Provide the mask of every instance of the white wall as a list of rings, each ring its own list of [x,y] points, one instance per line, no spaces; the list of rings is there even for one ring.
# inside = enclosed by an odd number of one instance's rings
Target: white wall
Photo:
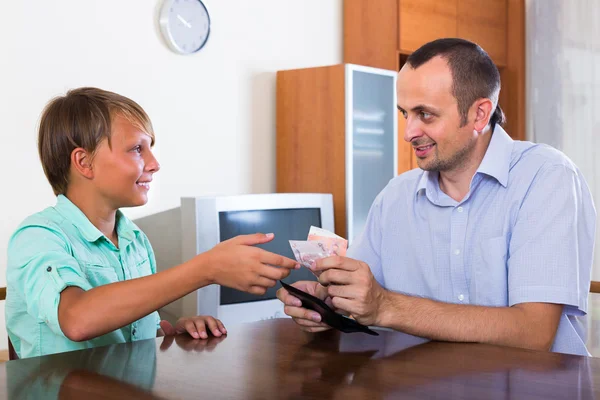
[[[211,17],[211,35],[204,49],[192,56],[181,56],[170,52],[161,40],[155,22],[161,0],[56,0],[52,1],[15,1],[3,3],[0,30],[0,185],[0,285],[5,286],[7,240],[18,224],[28,215],[54,204],[54,197],[39,163],[36,146],[36,130],[41,110],[49,99],[71,88],[82,86],[96,86],[128,96],[142,105],[151,117],[157,136],[155,152],[162,166],[151,188],[149,205],[125,211],[132,218],[176,207],[181,196],[273,192],[275,188],[275,70],[341,63],[342,56],[342,0],[204,0]],[[0,307],[0,348],[6,348],[4,308]]]
[[[592,280],[600,280],[600,163],[597,156],[600,140],[598,133],[600,126],[600,27],[600,2],[594,0],[576,1],[550,0],[526,0],[527,61],[528,135],[530,140],[549,144],[565,152],[581,170],[590,189],[598,212],[594,261],[592,271]],[[600,357],[600,295],[590,295],[588,305],[589,324],[587,346],[593,356]]]

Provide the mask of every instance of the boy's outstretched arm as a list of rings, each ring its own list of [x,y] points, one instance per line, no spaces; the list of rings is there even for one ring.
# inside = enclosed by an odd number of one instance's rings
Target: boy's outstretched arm
[[[133,322],[199,288],[215,283],[261,296],[279,280],[289,275],[291,269],[298,268],[296,261],[252,246],[272,240],[272,235],[256,234],[240,236],[221,243],[211,250],[201,254],[178,266],[150,276],[114,283],[93,288],[87,291],[75,286],[68,287],[61,292],[58,310],[58,320],[62,331],[71,341],[84,341],[103,335]]]

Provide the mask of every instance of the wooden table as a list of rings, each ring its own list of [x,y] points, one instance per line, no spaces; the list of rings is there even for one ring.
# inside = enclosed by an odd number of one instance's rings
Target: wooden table
[[[302,333],[288,318],[229,327],[228,337],[197,341],[185,335],[163,339],[150,340],[9,362],[0,366],[0,397],[33,399],[160,398],[199,399],[270,399],[274,398],[313,399],[453,398],[468,399],[582,399],[600,397],[600,359],[515,349],[485,345],[432,342],[395,332],[381,330],[379,336],[330,332],[314,335]]]

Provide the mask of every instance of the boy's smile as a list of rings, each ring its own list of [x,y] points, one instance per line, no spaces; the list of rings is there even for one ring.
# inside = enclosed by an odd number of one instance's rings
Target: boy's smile
[[[160,166],[151,150],[152,138],[142,130],[123,116],[118,115],[113,119],[110,142],[106,139],[100,143],[92,159],[92,165],[94,173],[93,182],[100,193],[114,208],[138,206],[147,203],[147,195],[153,174],[159,170]]]

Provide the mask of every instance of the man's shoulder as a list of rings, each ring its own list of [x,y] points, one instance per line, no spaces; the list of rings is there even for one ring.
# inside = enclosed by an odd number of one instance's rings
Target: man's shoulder
[[[385,187],[380,193],[375,201],[376,204],[383,203],[390,203],[405,199],[415,195],[418,186],[425,172],[419,168],[417,168],[405,172],[391,179]]]
[[[413,195],[419,183],[423,176],[424,172],[421,168],[416,168],[405,172],[391,179],[386,187],[383,191],[397,193],[399,191],[403,193],[412,189]]]
[[[544,168],[561,167],[571,170],[577,174],[578,170],[572,160],[561,151],[547,144],[538,144],[525,141],[515,141],[512,154],[510,169],[520,169],[524,168],[537,171]]]

